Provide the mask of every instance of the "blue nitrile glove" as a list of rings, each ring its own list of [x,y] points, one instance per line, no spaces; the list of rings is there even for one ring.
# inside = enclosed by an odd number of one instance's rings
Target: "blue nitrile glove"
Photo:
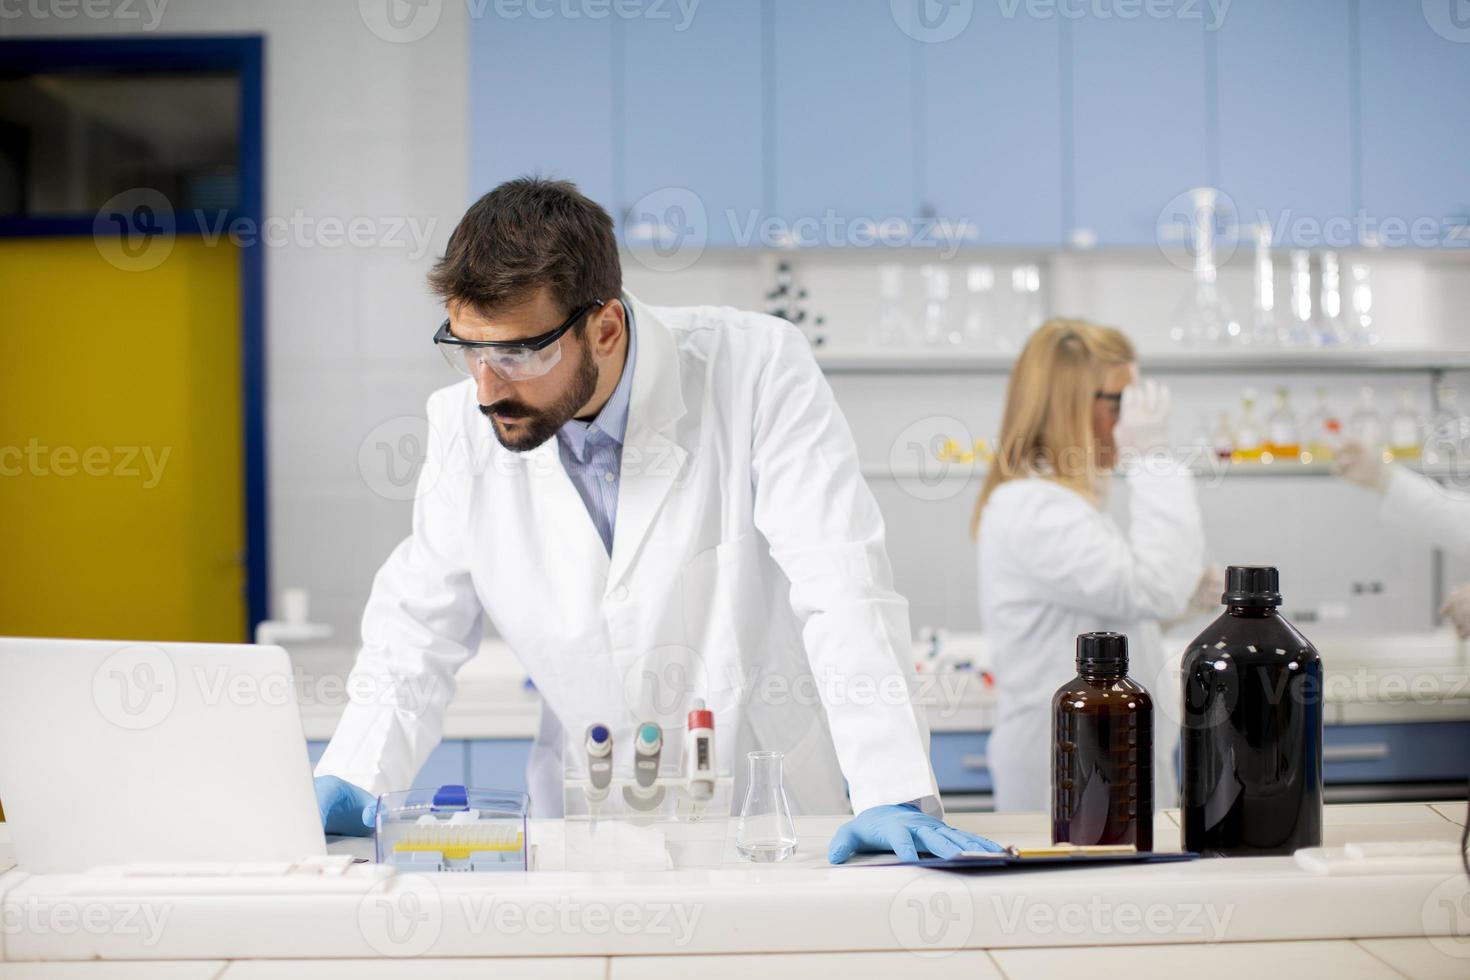
[[[315,792],[325,833],[331,835],[354,836],[360,837],[369,836],[375,829],[376,798],[365,790],[336,776],[317,776],[314,781]]]
[[[1005,849],[991,840],[950,827],[938,819],[922,812],[916,804],[906,803],[871,807],[840,827],[829,844],[829,863],[842,864],[855,853],[892,851],[904,862],[918,861],[918,851],[926,851],[940,858],[950,858],[963,851],[999,852]]]

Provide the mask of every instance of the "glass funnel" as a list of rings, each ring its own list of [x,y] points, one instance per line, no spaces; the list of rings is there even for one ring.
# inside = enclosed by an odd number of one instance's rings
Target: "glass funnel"
[[[782,771],[784,754],[777,751],[753,751],[748,753],[749,781],[739,819],[736,844],[738,853],[745,859],[760,863],[784,861],[794,855],[797,847],[797,839],[789,803],[784,790]]]

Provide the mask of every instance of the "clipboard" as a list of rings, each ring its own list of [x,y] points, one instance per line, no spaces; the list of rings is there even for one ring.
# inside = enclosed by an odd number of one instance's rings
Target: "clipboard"
[[[1001,852],[964,852],[952,858],[923,857],[916,862],[887,861],[867,862],[853,867],[921,867],[962,873],[1013,872],[1124,864],[1156,864],[1185,862],[1199,859],[1198,852],[1138,852],[1132,846],[1112,847],[1077,847],[1061,845],[1030,848],[1011,847]]]

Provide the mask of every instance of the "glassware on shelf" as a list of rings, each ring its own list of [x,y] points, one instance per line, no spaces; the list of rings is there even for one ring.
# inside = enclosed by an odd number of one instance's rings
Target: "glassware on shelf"
[[[1356,346],[1367,347],[1376,345],[1379,339],[1374,327],[1373,314],[1373,294],[1370,269],[1366,263],[1357,262],[1350,265],[1349,306],[1347,328],[1348,341]]]
[[[1199,412],[1198,417],[1198,424],[1186,447],[1192,453],[1197,454],[1198,460],[1201,464],[1206,463],[1215,454],[1214,435],[1208,412]]]
[[[916,342],[916,332],[913,320],[905,304],[904,271],[902,264],[891,263],[879,267],[879,306],[877,323],[872,334],[873,346],[881,348],[912,348]]]
[[[1357,441],[1369,450],[1382,449],[1385,443],[1385,429],[1383,420],[1376,407],[1374,391],[1371,386],[1364,385],[1360,390],[1358,403],[1349,419],[1348,428],[1348,436]]]
[[[1319,304],[1314,343],[1323,346],[1339,346],[1344,342],[1345,337],[1339,257],[1335,251],[1324,251],[1319,258]]]
[[[1316,335],[1311,287],[1311,269],[1310,252],[1302,248],[1290,251],[1290,290],[1289,317],[1286,329],[1286,343],[1290,346],[1308,346],[1313,342]]]
[[[1228,412],[1221,412],[1212,435],[1212,444],[1215,455],[1221,461],[1231,461],[1234,455],[1235,441],[1234,431]]]
[[[996,334],[999,349],[1009,351],[1018,351],[1032,331],[1045,320],[1045,312],[1041,296],[1041,270],[1036,264],[1017,265],[1011,269],[1011,284],[1009,302],[1009,315],[1001,318]]]
[[[1326,388],[1320,386],[1316,391],[1316,405],[1303,424],[1304,441],[1303,462],[1325,463],[1333,458],[1342,436],[1342,422],[1328,405]]]
[[[1442,381],[1436,389],[1436,408],[1430,426],[1424,449],[1425,463],[1448,464],[1470,457],[1470,419],[1459,409],[1457,388]]]
[[[793,856],[797,847],[797,838],[789,802],[784,791],[782,767],[783,752],[767,750],[747,753],[749,781],[740,813],[736,843],[737,850],[744,859],[759,863],[784,861]]]
[[[1273,410],[1267,422],[1267,432],[1262,457],[1262,461],[1295,462],[1300,460],[1302,453],[1301,437],[1297,419],[1289,404],[1289,394],[1285,386],[1276,388]]]
[[[990,265],[976,264],[968,267],[966,273],[965,306],[963,324],[963,333],[965,345],[976,348],[987,348],[994,342],[993,330],[995,297],[994,284],[994,270]]]
[[[1234,429],[1232,460],[1236,462],[1260,462],[1265,448],[1265,441],[1263,429],[1255,414],[1257,398],[1254,389],[1247,389],[1243,392],[1241,416]]]
[[[1285,335],[1276,310],[1274,279],[1274,265],[1272,257],[1272,231],[1269,223],[1261,222],[1255,226],[1255,258],[1254,281],[1253,327],[1250,337],[1251,343],[1262,346],[1279,346],[1285,343]]]
[[[963,343],[963,334],[956,328],[950,307],[950,277],[947,269],[938,265],[925,265],[920,267],[920,274],[923,285],[924,300],[922,322],[922,336],[925,345],[930,347],[953,348]]]
[[[1423,422],[1414,404],[1412,391],[1405,386],[1400,392],[1398,407],[1390,418],[1388,428],[1388,451],[1395,460],[1419,460],[1423,455],[1424,432]]]
[[[1218,346],[1240,342],[1241,326],[1218,289],[1214,244],[1217,192],[1212,188],[1197,188],[1192,191],[1193,217],[1192,239],[1194,252],[1193,281],[1189,292],[1174,311],[1171,338],[1177,343],[1189,346]]]

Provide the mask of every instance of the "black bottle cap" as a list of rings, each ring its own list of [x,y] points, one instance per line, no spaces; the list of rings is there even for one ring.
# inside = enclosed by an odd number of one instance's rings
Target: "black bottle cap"
[[[1274,566],[1228,566],[1226,574],[1226,586],[1221,602],[1228,606],[1243,607],[1278,607],[1283,603],[1279,588],[1279,573]]]
[[[1126,674],[1128,667],[1128,641],[1125,635],[1113,632],[1093,632],[1079,635],[1076,640],[1076,658],[1078,671],[1082,674]]]

